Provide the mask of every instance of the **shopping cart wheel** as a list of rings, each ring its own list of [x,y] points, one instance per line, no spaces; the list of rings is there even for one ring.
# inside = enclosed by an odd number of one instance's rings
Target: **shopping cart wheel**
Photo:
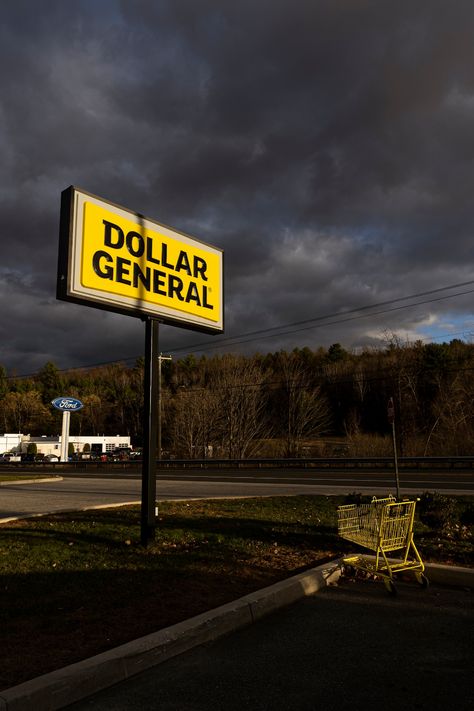
[[[429,580],[425,574],[421,573],[416,573],[416,579],[418,583],[421,587],[425,589],[429,587]]]
[[[397,591],[395,586],[392,580],[388,579],[384,579],[384,584],[388,592],[391,596],[393,596],[397,595]]]

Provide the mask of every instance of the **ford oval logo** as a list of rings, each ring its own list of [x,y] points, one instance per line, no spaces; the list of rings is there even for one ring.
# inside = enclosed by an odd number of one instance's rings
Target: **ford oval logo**
[[[79,410],[83,407],[83,403],[79,400],[75,398],[69,397],[59,397],[55,399],[50,403],[57,409],[63,411],[75,411]]]

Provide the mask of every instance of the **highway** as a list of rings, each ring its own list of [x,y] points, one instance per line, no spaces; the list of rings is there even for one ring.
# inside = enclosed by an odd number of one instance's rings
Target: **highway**
[[[379,493],[381,489],[395,488],[395,476],[393,472],[373,471],[334,471],[310,469],[248,469],[192,471],[188,469],[158,473],[160,481],[217,482],[229,484],[257,484],[271,486],[322,487],[326,490],[317,493],[336,494],[357,490],[367,490],[367,493]],[[432,490],[443,490],[450,493],[469,492],[474,493],[474,472],[468,470],[431,472],[400,472],[399,477],[401,489],[404,493]],[[310,493],[303,488],[300,493]]]
[[[336,472],[288,469],[277,470],[207,470],[209,471],[188,470],[160,472],[157,481],[157,500],[184,500],[189,499],[308,494],[341,495],[356,491],[361,493],[381,496],[396,492],[393,472]],[[141,477],[139,472],[123,470],[104,474],[88,474],[61,473],[61,478],[33,483],[10,484],[0,487],[0,521],[21,517],[71,510],[75,510],[139,502],[141,498]],[[400,491],[402,495],[416,495],[428,490],[457,495],[474,495],[474,475],[469,471],[402,473],[400,477]]]

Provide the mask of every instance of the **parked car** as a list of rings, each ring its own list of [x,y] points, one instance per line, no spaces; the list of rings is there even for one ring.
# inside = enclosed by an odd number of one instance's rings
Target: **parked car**
[[[5,452],[1,457],[0,461],[5,462],[20,462],[21,460],[21,455],[16,453],[9,452]]]
[[[44,461],[51,462],[59,462],[59,458],[57,455],[53,454],[46,454],[44,457]]]
[[[109,459],[110,457],[114,460],[112,461],[129,460],[131,453],[131,448],[123,447],[119,448],[116,448],[112,453],[108,453]]]

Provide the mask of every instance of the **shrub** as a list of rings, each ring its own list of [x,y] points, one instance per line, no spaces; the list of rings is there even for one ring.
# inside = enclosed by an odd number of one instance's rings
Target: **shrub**
[[[456,521],[456,504],[454,499],[435,492],[424,492],[420,498],[418,507],[419,513],[419,517],[423,524],[433,529],[442,530],[446,529]]]
[[[359,505],[363,503],[365,503],[365,498],[362,493],[353,491],[355,492],[353,492],[348,493],[345,497],[344,502],[345,505],[350,505],[350,504],[354,505]]]
[[[462,514],[461,513],[460,521],[463,526],[472,527],[474,524],[474,503],[469,503],[466,507]]]
[[[350,456],[357,457],[389,457],[393,456],[393,446],[391,436],[384,436],[360,433],[357,433],[347,437],[347,445],[350,450]]]

